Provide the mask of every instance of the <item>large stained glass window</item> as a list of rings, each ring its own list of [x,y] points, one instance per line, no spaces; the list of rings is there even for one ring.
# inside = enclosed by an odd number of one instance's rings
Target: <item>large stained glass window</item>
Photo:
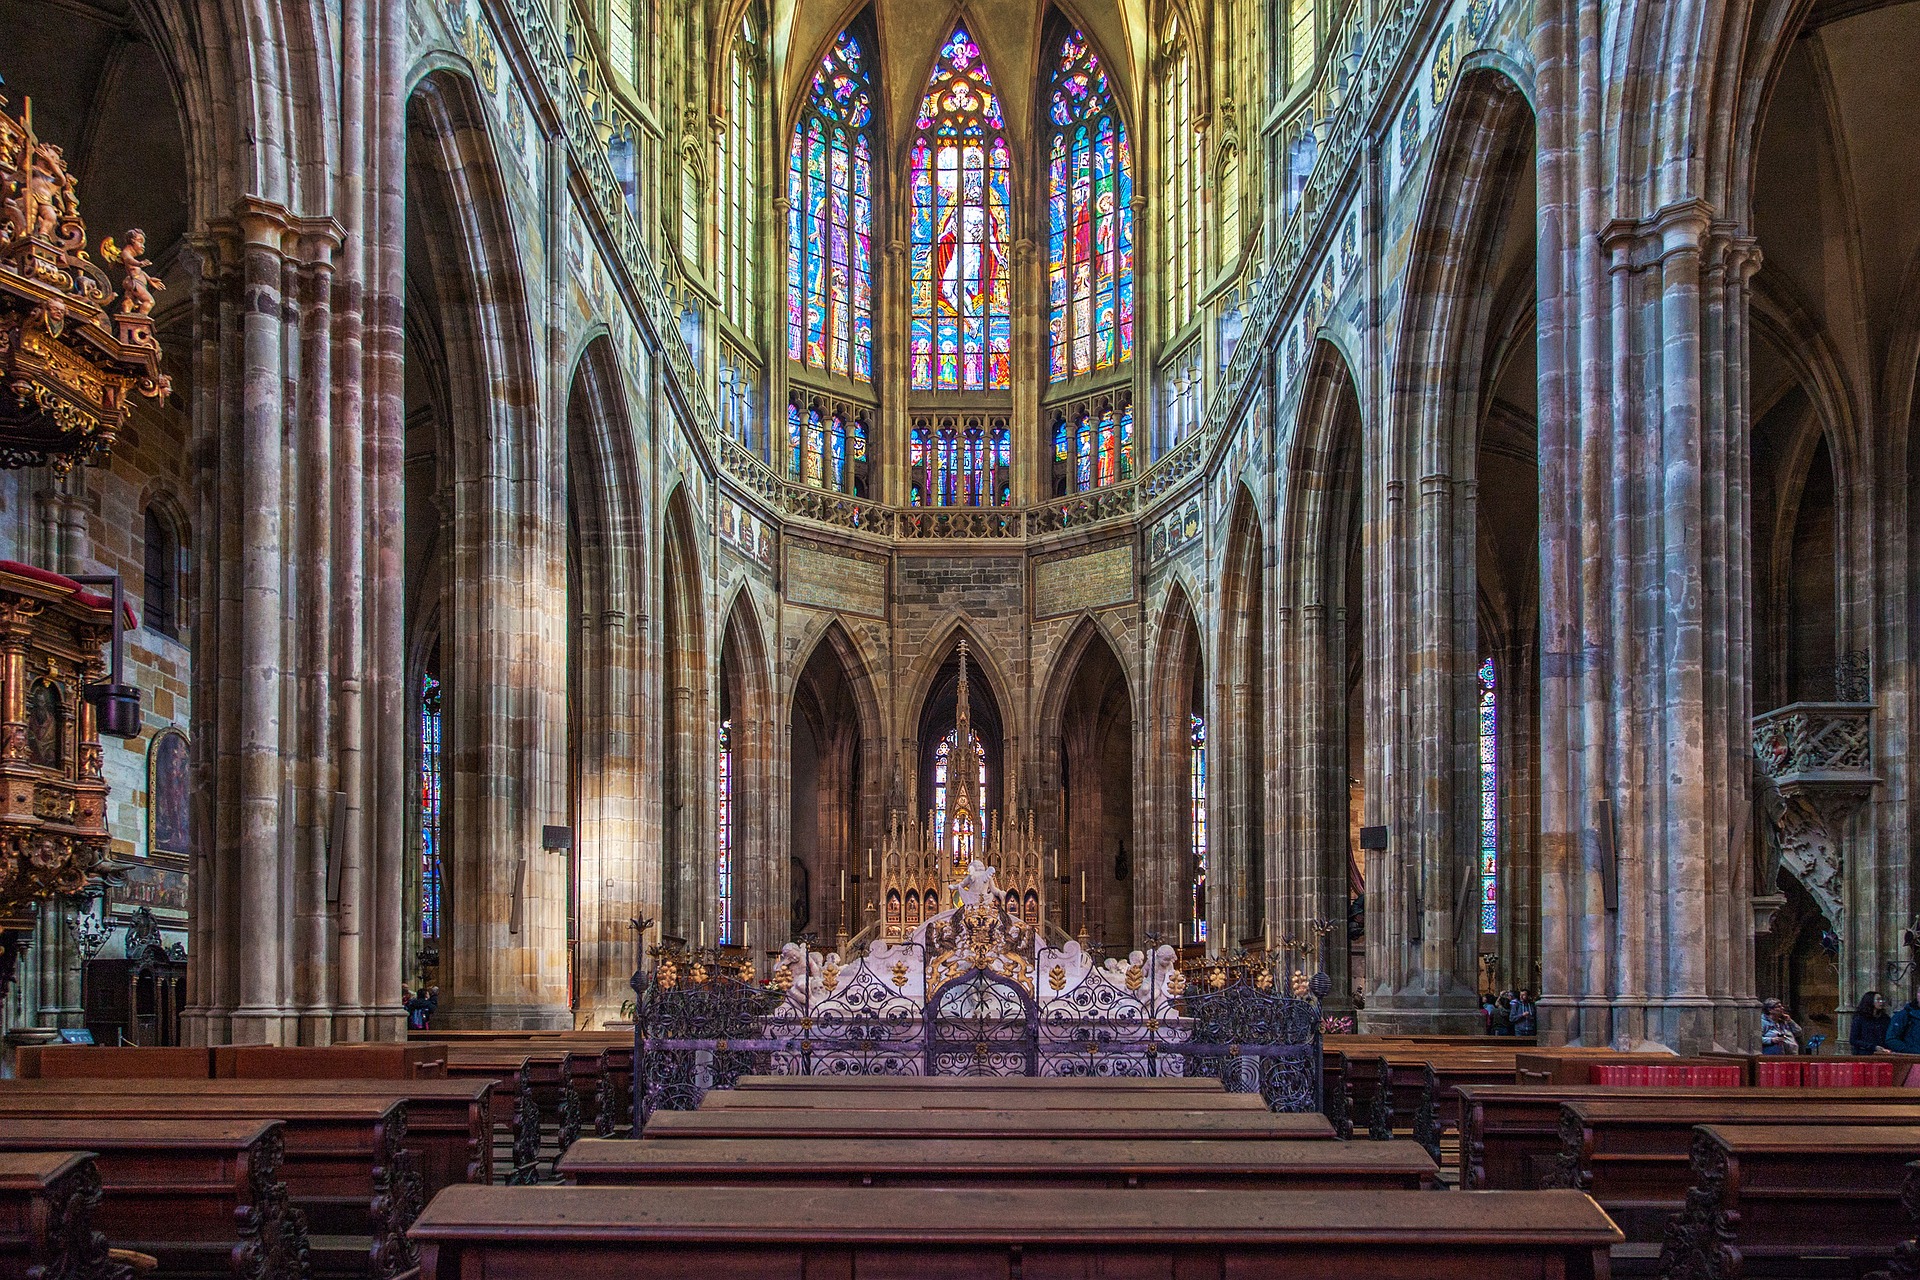
[[[1133,337],[1133,287],[1132,162],[1126,130],[1116,113],[1105,71],[1081,31],[1065,36],[1056,58],[1050,112],[1053,132],[1048,173],[1049,247],[1049,380],[1054,381],[1108,369],[1131,357]]]
[[[1209,865],[1209,846],[1207,817],[1208,787],[1206,722],[1202,716],[1193,713],[1190,717],[1190,786],[1191,814],[1190,823],[1192,866],[1191,904],[1195,942],[1207,939],[1207,876]]]
[[[757,81],[758,56],[755,33],[749,22],[743,22],[729,59],[726,89],[726,123],[720,134],[717,161],[720,201],[720,228],[717,269],[719,293],[727,317],[740,329],[751,332],[754,326],[758,195],[760,143],[760,92]]]
[[[940,52],[916,122],[917,134],[910,157],[912,285],[910,375],[914,390],[998,390],[1010,386],[1011,312],[1010,308],[1011,160],[1000,103],[981,52],[964,28],[956,28]]]
[[[936,427],[923,425],[912,428],[909,441],[908,503],[914,506],[1004,506],[1012,503],[1010,433],[1005,425],[972,423],[957,425],[949,423]]]
[[[873,186],[870,79],[861,40],[852,33],[842,33],[817,70],[790,144],[788,238],[788,356],[808,367],[861,382],[872,381],[871,237]]]
[[[439,680],[433,674],[423,673],[420,679],[418,721],[419,755],[418,771],[419,805],[418,811],[421,877],[420,913],[422,939],[439,939],[441,924],[442,876],[440,835],[441,817],[442,692]]]
[[[733,942],[734,819],[733,786],[733,758],[731,740],[731,722],[729,718],[721,723],[719,734],[719,757],[717,781],[716,854],[717,880],[717,940],[722,946]]]
[[[949,807],[949,768],[951,756],[958,743],[958,727],[954,726],[936,746],[933,765],[934,799],[934,837],[943,842],[946,836]],[[974,754],[979,763],[978,797],[983,805],[987,784],[987,772],[985,754],[977,732],[970,729],[969,734]],[[973,850],[973,831],[958,831],[955,835],[960,844],[956,845],[956,857],[963,847],[969,858]]]
[[[1483,934],[1496,934],[1498,922],[1498,829],[1499,825],[1497,720],[1498,703],[1494,663],[1491,657],[1484,659],[1478,671],[1479,699],[1481,798],[1480,846],[1481,930]]]

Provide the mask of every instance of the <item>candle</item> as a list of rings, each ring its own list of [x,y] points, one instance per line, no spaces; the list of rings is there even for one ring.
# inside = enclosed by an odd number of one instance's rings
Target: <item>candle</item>
[[[1086,878],[1086,873],[1083,868],[1080,878],[1081,882],[1080,886],[1081,890],[1080,899],[1083,906],[1086,904],[1087,897]]]
[[[1185,936],[1184,921],[1178,927],[1178,939],[1180,948],[1184,948],[1185,942]]]
[[[1269,919],[1263,923],[1263,946],[1266,951],[1271,952],[1271,923]]]

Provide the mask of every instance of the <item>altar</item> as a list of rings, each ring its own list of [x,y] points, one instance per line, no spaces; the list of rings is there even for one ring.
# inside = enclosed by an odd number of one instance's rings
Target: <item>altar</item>
[[[895,818],[879,857],[870,857],[863,928],[822,950],[801,939],[786,943],[763,978],[746,948],[666,942],[646,950],[635,980],[635,1127],[656,1109],[695,1109],[706,1092],[749,1074],[925,1076],[1212,1076],[1233,1090],[1261,1093],[1276,1112],[1321,1109],[1320,1001],[1331,981],[1296,967],[1302,949],[1186,957],[1150,934],[1144,947],[1106,956],[1056,923],[1044,855],[1031,817],[985,813],[970,718],[966,646],[961,644],[950,793],[944,816],[929,813],[924,825]]]
[[[1276,1112],[1320,1110],[1321,1042],[1319,1000],[1327,981],[1288,966],[1287,955],[1181,960],[1167,944],[1102,958],[1042,918],[1028,921],[1024,894],[1000,885],[995,868],[976,860],[943,889],[950,905],[896,938],[880,924],[826,952],[799,941],[788,943],[763,981],[748,958],[730,949],[662,945],[635,979],[636,1124],[658,1109],[691,1109],[712,1088],[726,1088],[747,1074],[938,1076],[1211,1076],[1237,1091],[1260,1092]]]

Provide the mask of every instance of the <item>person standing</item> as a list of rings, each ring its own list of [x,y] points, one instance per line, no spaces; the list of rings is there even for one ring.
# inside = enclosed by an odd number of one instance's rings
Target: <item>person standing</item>
[[[1782,1001],[1769,997],[1762,1002],[1762,1054],[1767,1055],[1793,1055],[1799,1053],[1799,1039],[1802,1029],[1791,1017]]]
[[[1862,995],[1849,1029],[1849,1046],[1854,1055],[1866,1055],[1886,1052],[1885,1043],[1890,1029],[1891,1021],[1885,999],[1878,990],[1871,990]]]
[[[1536,1012],[1530,989],[1521,988],[1513,1001],[1511,1018],[1514,1036],[1532,1036],[1536,1034]]]
[[[1911,994],[1905,1006],[1893,1014],[1884,1041],[1885,1048],[1890,1052],[1902,1054],[1920,1054],[1920,995]]]
[[[1511,1001],[1513,993],[1509,990],[1503,990],[1494,1002],[1491,1018],[1491,1034],[1495,1036],[1510,1036],[1514,1034],[1511,1023]]]

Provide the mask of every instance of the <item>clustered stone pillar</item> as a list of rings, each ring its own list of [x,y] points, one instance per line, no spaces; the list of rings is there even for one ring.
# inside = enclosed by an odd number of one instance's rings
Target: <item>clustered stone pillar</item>
[[[260,116],[247,127],[250,160],[219,182],[233,192],[192,240],[199,271],[194,298],[192,438],[199,567],[193,677],[193,832],[188,993],[181,1031],[190,1042],[322,1043],[402,1035],[399,903],[402,791],[397,629],[380,621],[398,610],[399,372],[400,193],[404,155],[398,122],[405,15],[348,7],[341,30],[341,148],[334,180],[303,191],[297,144],[275,109],[275,94],[300,92],[262,72],[235,99]]]

